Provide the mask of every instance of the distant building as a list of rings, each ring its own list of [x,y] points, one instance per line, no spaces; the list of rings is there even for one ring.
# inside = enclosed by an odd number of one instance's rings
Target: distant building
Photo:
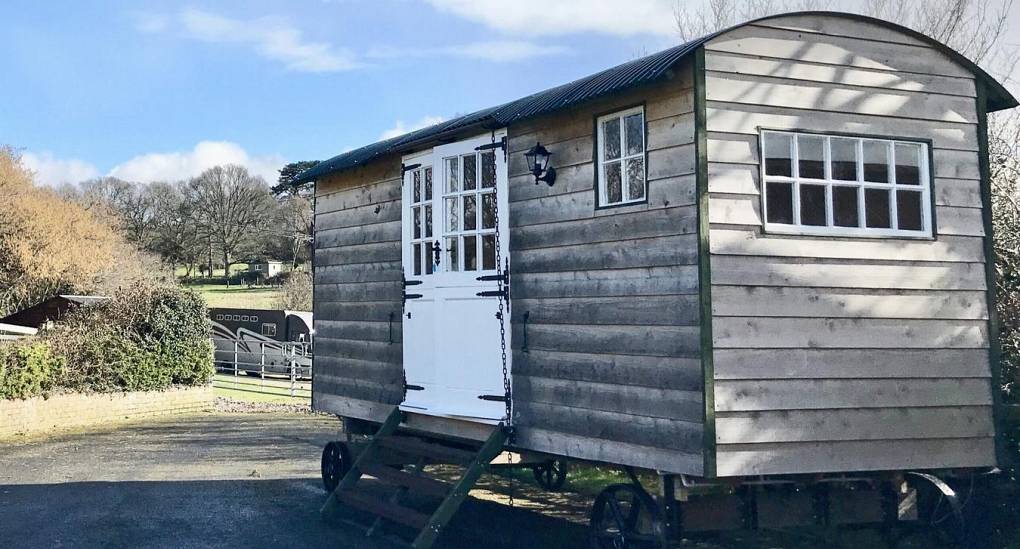
[[[270,278],[283,272],[284,268],[284,262],[272,260],[250,263],[249,264],[248,270],[258,274],[260,278]]]
[[[60,320],[70,311],[82,306],[87,306],[110,299],[108,297],[98,296],[66,295],[56,295],[28,308],[19,311],[0,319],[0,324],[10,324],[27,327],[38,328],[45,326],[47,322]]]

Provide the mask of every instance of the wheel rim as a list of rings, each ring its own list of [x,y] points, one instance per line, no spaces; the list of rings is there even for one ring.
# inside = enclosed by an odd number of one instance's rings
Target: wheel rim
[[[608,486],[597,498],[592,509],[590,524],[594,547],[605,549],[658,548],[663,547],[663,532],[664,526],[661,515],[655,503],[647,494],[628,484]]]
[[[321,473],[324,487],[327,492],[333,492],[346,472],[348,460],[342,445],[336,442],[329,442],[323,449],[321,461]]]
[[[534,466],[533,471],[536,480],[541,487],[547,490],[554,491],[561,489],[565,484],[567,473],[567,461],[555,460],[549,462]]]

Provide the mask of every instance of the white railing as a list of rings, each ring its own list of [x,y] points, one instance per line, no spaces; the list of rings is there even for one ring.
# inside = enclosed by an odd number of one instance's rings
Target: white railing
[[[39,329],[4,323],[0,323],[0,342],[17,340],[22,338],[36,335]]]
[[[214,362],[219,373],[214,380],[214,385],[234,390],[300,398],[311,398],[312,354],[310,343],[304,342],[257,342],[243,343],[234,339],[223,339],[213,338],[214,352]]]

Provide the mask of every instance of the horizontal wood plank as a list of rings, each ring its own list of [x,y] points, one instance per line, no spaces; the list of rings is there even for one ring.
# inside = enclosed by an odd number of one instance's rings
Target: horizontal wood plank
[[[792,410],[719,413],[716,419],[716,441],[720,444],[827,441],[842,440],[897,440],[901,439],[993,437],[995,433],[990,406],[964,406],[966,407],[880,408],[833,410]]]
[[[898,378],[894,379],[770,379],[748,380],[717,380],[715,386],[715,407],[718,412],[737,412],[787,410],[953,406],[991,406],[992,396],[989,378],[960,378],[950,379],[928,378],[912,379]]]
[[[679,206],[654,210],[595,217],[583,220],[518,227],[511,231],[511,245],[513,249],[520,250],[581,244],[585,244],[688,234],[696,232],[697,212],[693,206]]]
[[[986,289],[983,263],[961,263],[859,260],[854,262],[851,269],[844,260],[788,257],[714,256],[712,260],[712,285],[729,285],[861,288],[980,290]]]
[[[522,342],[515,340],[512,369],[513,375],[606,384],[657,388],[661,389],[700,392],[703,381],[700,358],[659,357],[613,354],[601,354],[570,352],[530,350],[526,352],[519,350]]]
[[[987,322],[982,320],[928,320],[837,318],[770,318],[748,317],[714,317],[712,326],[715,348],[927,348],[931,349],[986,348],[988,344]]]
[[[316,285],[325,284],[374,282],[401,281],[401,265],[399,261],[391,261],[380,263],[364,263],[348,265],[324,266],[316,265],[314,271],[314,280]]]
[[[614,326],[543,324],[528,322],[528,338],[529,348],[535,350],[574,352],[587,352],[601,354],[621,354],[669,357],[684,356],[696,356],[700,349],[700,329],[695,326],[648,326],[637,328],[630,326]],[[513,324],[513,341],[523,341],[524,334],[521,324]]]
[[[712,254],[733,255],[825,258],[856,260],[883,260],[961,262],[984,262],[983,239],[978,237],[944,236],[935,241],[923,240],[862,239],[854,240],[818,237],[790,237],[774,235],[763,235],[751,230],[731,229],[711,229],[710,246]]]
[[[720,286],[712,289],[712,308],[714,316],[850,318],[956,319],[977,320],[988,318],[987,294],[981,291],[863,290],[858,289],[765,287],[761,286]]]
[[[677,420],[698,423],[702,421],[704,411],[701,391],[684,391],[656,388],[618,385],[517,375],[513,379],[514,401],[556,405],[649,417]]]
[[[982,467],[995,465],[994,438],[963,438],[959,439],[919,439],[904,440],[815,442],[797,443],[722,445],[717,447],[717,471],[720,476],[780,474],[826,473],[883,470],[893,471],[950,468]]]
[[[698,289],[698,274],[696,265],[674,265],[664,267],[598,270],[594,271],[572,271],[540,273],[520,273],[515,270],[511,280],[511,299],[565,298],[574,297],[627,297],[684,294],[696,293]]]
[[[540,428],[587,437],[662,448],[688,453],[699,453],[702,448],[702,426],[700,422],[689,422],[583,408],[521,400],[515,404],[515,416],[521,418],[519,427],[531,425]]]
[[[674,473],[699,475],[703,474],[703,458],[701,452],[693,453],[685,453],[653,446],[644,446],[559,432],[535,427],[518,429],[515,445],[520,448],[573,458],[618,465],[626,465]]]
[[[988,349],[806,349],[802,348],[784,349],[745,349],[716,349],[713,354],[716,380],[723,380],[863,378],[932,378],[991,377]]]
[[[700,309],[699,297],[693,294],[639,297],[635,296],[616,297],[541,299],[516,299],[513,303],[512,318],[514,322],[522,322],[524,315],[528,315],[528,321],[543,324],[573,324],[649,326],[654,325],[698,326]]]
[[[697,236],[692,234],[670,236],[615,242],[605,242],[523,250],[511,251],[511,262],[516,270],[527,273],[556,272],[571,270],[627,269],[643,267],[654,267],[693,264],[697,262]]]

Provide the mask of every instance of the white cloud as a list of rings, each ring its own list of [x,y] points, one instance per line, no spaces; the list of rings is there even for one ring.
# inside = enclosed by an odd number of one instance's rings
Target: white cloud
[[[236,143],[225,141],[201,141],[191,151],[151,153],[136,156],[114,167],[108,174],[121,179],[146,183],[157,181],[172,181],[190,178],[213,166],[228,164],[238,164],[244,166],[255,175],[259,175],[271,183],[277,179],[279,169],[286,163],[281,155],[252,156]]]
[[[413,123],[408,127],[403,120],[397,120],[394,127],[387,130],[381,134],[380,139],[387,139],[399,136],[415,130],[423,128],[443,122],[445,118],[438,116],[426,116]]]
[[[35,153],[27,151],[21,154],[24,165],[35,173],[34,181],[38,184],[56,187],[62,184],[69,183],[74,184],[100,175],[99,171],[93,164],[77,159],[58,159],[51,152],[45,151]]]
[[[227,43],[248,46],[265,58],[281,62],[289,69],[302,72],[333,72],[353,69],[359,66],[353,53],[347,50],[336,48],[329,43],[308,41],[303,36],[301,31],[284,19],[272,17],[263,17],[245,20],[232,18],[201,10],[189,8],[169,17],[164,15],[144,14],[136,17],[136,29],[145,32],[164,32],[179,29],[185,37],[211,43]]]
[[[485,25],[502,32],[520,35],[541,36],[562,35],[585,32],[594,32],[622,36],[649,34],[669,36],[676,34],[674,11],[675,0],[629,0],[625,2],[611,2],[604,0],[516,0],[511,5],[505,0],[426,0],[435,8]]]
[[[469,58],[495,62],[514,62],[538,57],[568,53],[569,49],[559,46],[537,44],[533,42],[508,40],[497,40],[476,42],[458,45],[433,48],[377,48],[369,51],[365,57],[381,59],[416,57],[432,57],[443,56]]]

